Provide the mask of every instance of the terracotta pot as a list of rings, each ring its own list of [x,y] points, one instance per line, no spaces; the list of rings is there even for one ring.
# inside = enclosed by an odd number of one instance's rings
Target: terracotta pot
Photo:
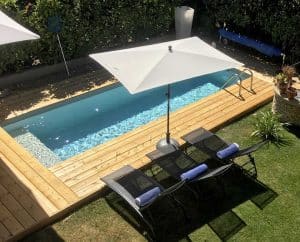
[[[286,92],[287,96],[289,100],[293,100],[297,95],[296,89],[292,87],[291,87],[287,89]]]
[[[287,84],[285,83],[278,83],[277,86],[281,95],[286,94],[287,86]]]

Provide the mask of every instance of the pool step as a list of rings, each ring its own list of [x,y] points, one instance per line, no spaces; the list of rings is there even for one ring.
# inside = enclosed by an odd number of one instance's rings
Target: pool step
[[[20,144],[27,150],[36,158],[46,167],[48,168],[61,161],[60,158],[47,147],[34,135],[31,132],[22,130],[24,131],[15,136],[16,141]]]

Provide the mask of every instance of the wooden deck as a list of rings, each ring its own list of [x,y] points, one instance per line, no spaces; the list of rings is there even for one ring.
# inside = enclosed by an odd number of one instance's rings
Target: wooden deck
[[[0,240],[17,239],[35,230],[53,222],[81,204],[88,201],[88,198],[100,190],[105,185],[99,181],[101,177],[127,164],[138,168],[150,162],[145,154],[154,150],[156,142],[165,135],[166,118],[163,117],[112,140],[47,169],[43,166],[0,127]],[[237,98],[238,86],[236,85],[183,108],[171,114],[171,135],[182,144],[181,136],[201,126],[210,129],[217,128],[271,100],[273,96],[272,84],[255,78],[253,86],[256,94],[243,90],[244,101]],[[242,82],[244,87],[248,89],[250,80]]]
[[[79,200],[78,196],[60,180],[39,163],[39,162],[18,144],[2,129],[0,129],[0,241],[2,241],[13,238],[17,239],[36,228],[46,224],[57,214],[66,209]]]

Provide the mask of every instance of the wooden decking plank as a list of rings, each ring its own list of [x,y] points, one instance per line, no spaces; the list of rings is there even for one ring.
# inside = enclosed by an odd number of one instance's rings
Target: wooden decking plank
[[[20,145],[10,136],[2,129],[0,129],[0,139],[5,140],[5,145],[8,146],[33,170],[43,179],[44,179],[46,183],[62,197],[69,203],[73,203],[73,202],[77,201],[78,197],[56,177],[50,172],[28,152]]]
[[[224,115],[224,118],[226,118],[226,121],[229,122],[238,117],[240,117],[249,112],[250,109],[246,108],[239,111],[233,110],[231,114],[228,114]],[[214,120],[214,122],[208,123],[206,126],[207,129],[211,129],[215,127],[215,126],[219,126],[223,124],[224,124],[224,119],[220,119],[220,117],[218,120]],[[265,100],[263,100],[259,103],[264,104],[265,104],[271,101],[272,97],[270,97],[270,98],[266,100],[267,99],[263,98]],[[270,91],[269,94],[273,94],[273,91]],[[258,102],[261,99],[257,99]],[[256,108],[254,107],[253,107],[252,110]],[[257,101],[256,103],[258,103]]]
[[[68,179],[72,178],[72,175],[75,176],[79,175],[81,172],[85,177],[87,174],[87,172],[85,168],[89,168],[89,169],[93,168],[94,170],[98,170],[102,168],[101,166],[102,162],[100,162],[101,160],[106,158],[106,162],[113,159],[113,157],[109,157],[107,156],[104,158],[101,154],[99,151],[100,160],[94,158],[94,163],[98,166],[94,167],[91,167],[86,165],[82,170],[82,167],[79,167],[78,172],[80,173],[75,173],[74,171],[70,172],[69,176],[65,176],[61,178],[66,182],[67,185],[73,185],[72,183],[68,183]],[[178,129],[179,123],[177,122],[176,121],[180,120],[180,125],[186,126],[187,121],[189,120],[181,120],[177,118],[179,117],[175,117],[178,119],[174,122],[171,123],[171,129],[173,133]],[[131,155],[138,153],[138,149],[137,147],[133,147],[130,151]],[[212,114],[209,112],[205,114],[207,115],[198,115],[203,119],[210,116]],[[162,129],[158,129],[158,138],[163,133],[163,129],[161,128]],[[140,146],[143,145],[143,142],[147,142],[148,140],[142,141],[144,140],[139,139]],[[223,109],[225,105],[224,104],[221,106],[217,107],[217,109]],[[198,108],[202,113],[206,111],[202,108]],[[147,134],[141,133],[139,134],[143,137],[147,136]],[[231,107],[233,103],[226,103],[227,106]],[[153,139],[157,140],[157,136],[153,136]],[[198,113],[194,110],[192,110],[193,114]],[[78,179],[74,179],[77,180],[84,178],[79,176]],[[155,132],[155,130],[150,130],[151,133]],[[114,160],[111,162],[118,162],[118,160]],[[185,118],[189,118],[189,115],[186,115]],[[217,110],[213,108],[213,113]],[[128,153],[128,148],[125,153]],[[121,156],[120,156],[118,157],[123,157]]]
[[[7,144],[0,140],[0,149],[2,153],[22,174],[36,186],[36,188],[44,194],[58,209],[62,209],[68,205],[68,202],[47,183],[35,170],[30,167],[15,153],[14,152]]]
[[[57,212],[57,208],[33,185],[19,172],[15,169],[13,175],[11,170],[7,166],[3,164],[4,157],[2,157],[0,152],[0,182],[6,189],[10,191],[16,199],[21,201],[24,208],[37,220],[39,220],[49,216]],[[12,166],[11,164],[8,165]]]
[[[14,235],[24,230],[24,227],[20,224],[3,204],[0,200],[0,220],[2,223],[11,234]]]
[[[32,226],[35,222],[35,221],[20,204],[21,203],[18,203],[23,201],[18,201],[7,191],[5,187],[3,187],[0,183],[0,200],[2,203],[20,223],[24,228]]]
[[[117,155],[111,151],[115,151],[111,148],[106,149],[102,150],[100,145],[98,152],[88,156],[84,160],[84,164],[82,161],[79,166],[75,161],[75,165],[71,169],[66,172],[66,170],[61,170],[55,173],[59,177],[64,181],[66,181],[77,174],[85,172],[85,170],[94,167],[93,163],[98,165],[102,162],[100,161],[110,159]],[[150,135],[154,138],[153,134],[153,130],[164,130],[162,126],[165,126],[165,122],[161,122],[159,126],[154,125],[150,124],[152,129],[146,129],[146,131],[142,131],[132,136],[134,138],[138,141],[136,146],[139,146],[141,143],[146,142],[151,139]],[[194,110],[196,106],[195,105],[194,109],[189,110],[185,113],[175,113],[173,119],[174,120],[171,124],[171,129],[176,129],[179,123],[183,123],[187,122],[182,119],[190,114],[195,114],[195,112],[201,112],[201,116],[208,111],[207,108],[205,110],[197,108],[197,111]],[[129,148],[133,149],[137,148],[132,144],[131,140],[127,139],[125,145],[120,141],[121,149],[116,152],[119,155],[123,153],[128,151]],[[217,100],[217,102],[212,103],[209,107],[210,110],[214,110],[216,108],[224,108],[224,105],[220,106],[223,101]],[[101,151],[103,151],[103,155],[100,156],[100,160],[95,160],[95,155],[98,158]],[[231,103],[237,102],[240,100],[232,99]],[[137,135],[143,136],[137,139]],[[69,174],[65,175],[63,174],[68,172]],[[84,166],[84,169],[81,167]]]

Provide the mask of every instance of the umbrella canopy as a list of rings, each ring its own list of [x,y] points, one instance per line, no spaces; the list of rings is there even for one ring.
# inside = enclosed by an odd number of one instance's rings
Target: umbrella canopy
[[[167,97],[167,127],[166,138],[159,141],[156,148],[165,153],[171,152],[179,146],[178,142],[170,137],[169,112],[170,114],[170,84],[196,77],[228,69],[242,66],[243,64],[235,60],[212,47],[197,37],[183,39],[139,47],[95,54],[91,54],[90,56],[114,75],[129,91],[132,94],[140,92],[157,87],[167,85],[168,87],[166,95]]]
[[[244,65],[212,47],[197,37],[183,39],[139,47],[114,51],[92,54],[89,56],[104,67],[116,77],[129,91],[132,94],[165,85],[207,74],[241,66]]]
[[[22,26],[6,15],[1,11],[0,12],[0,45],[16,42],[27,40],[37,39],[41,37],[40,36],[30,31]]]

